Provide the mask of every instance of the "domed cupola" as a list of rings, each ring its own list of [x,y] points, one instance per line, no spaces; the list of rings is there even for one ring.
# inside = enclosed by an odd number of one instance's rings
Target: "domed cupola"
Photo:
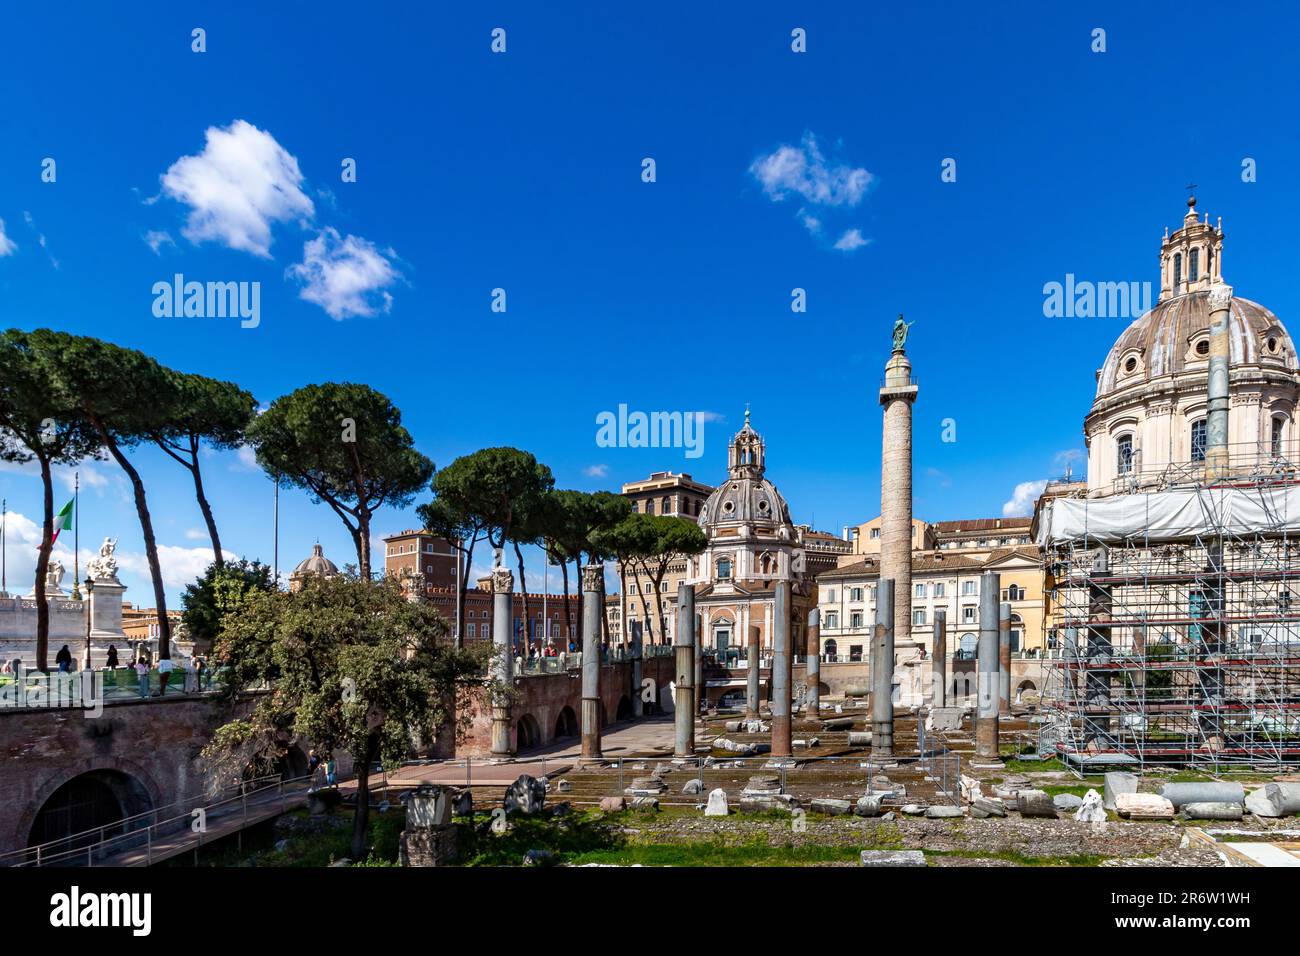
[[[1097,373],[1095,398],[1084,425],[1088,450],[1090,494],[1109,494],[1165,485],[1184,474],[1195,474],[1209,447],[1221,448],[1209,422],[1209,386],[1215,316],[1220,316],[1229,406],[1226,445],[1233,468],[1275,468],[1278,462],[1297,460],[1300,447],[1293,432],[1297,399],[1300,395],[1300,366],[1294,342],[1279,318],[1264,306],[1240,296],[1224,282],[1222,265],[1224,236],[1221,224],[1198,218],[1192,196],[1180,230],[1163,235],[1160,251],[1160,299],[1121,333]]]
[[[728,461],[729,478],[715,489],[701,509],[699,520],[703,529],[722,524],[741,524],[768,529],[791,524],[788,505],[772,483],[765,478],[765,443],[750,423],[750,414],[747,408],[744,424],[729,446]]]

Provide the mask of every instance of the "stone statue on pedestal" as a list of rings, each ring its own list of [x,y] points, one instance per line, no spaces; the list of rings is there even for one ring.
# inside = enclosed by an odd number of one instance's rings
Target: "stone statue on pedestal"
[[[96,581],[105,580],[116,581],[118,565],[114,555],[116,543],[115,539],[106,537],[99,550],[98,555],[90,560],[87,567],[88,575]]]

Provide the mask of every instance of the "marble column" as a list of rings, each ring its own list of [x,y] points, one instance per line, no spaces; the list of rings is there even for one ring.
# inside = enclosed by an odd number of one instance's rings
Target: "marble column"
[[[1004,602],[999,604],[999,716],[1010,717],[1011,652],[1011,603]]]
[[[936,610],[933,624],[933,649],[931,665],[931,691],[932,707],[937,708],[946,708],[947,675],[946,614],[945,610]]]
[[[999,609],[1000,575],[995,572],[985,572],[981,575],[979,613],[979,633],[977,661],[976,757],[985,761],[997,761],[999,757],[998,721],[999,713],[998,701],[1000,680],[999,673]]]
[[[675,674],[676,678],[674,700],[675,724],[675,758],[694,758],[696,703],[694,682],[695,666],[694,662],[695,642],[691,626],[695,613],[695,587],[681,582],[678,588],[677,606],[678,622],[674,636]]]
[[[870,652],[872,751],[872,758],[893,758],[893,717],[892,684],[895,645],[893,635],[895,582],[883,577],[878,579],[877,612]]]
[[[600,762],[602,758],[601,747],[601,700],[600,695],[601,653],[602,578],[605,570],[599,563],[583,566],[581,573],[583,596],[582,698],[581,703],[581,762]]]
[[[791,581],[781,581],[776,584],[774,606],[774,654],[772,667],[771,742],[771,755],[775,758],[786,758],[792,755],[791,711],[792,703],[791,675],[792,671],[791,622]]]
[[[632,680],[632,703],[633,717],[639,720],[644,714],[644,707],[642,697],[643,665],[643,651],[641,621],[632,621],[629,627]]]
[[[809,611],[807,624],[806,659],[806,714],[817,720],[820,712],[820,612],[816,607]]]
[[[1230,350],[1229,321],[1233,288],[1220,282],[1211,287],[1209,294],[1210,322],[1209,353],[1207,384],[1208,389],[1205,442],[1205,477],[1211,481],[1228,476],[1230,466],[1228,440],[1230,406],[1229,394]]]
[[[760,628],[756,625],[751,625],[749,629],[747,649],[747,676],[746,717],[751,718],[758,718],[760,714]]]
[[[498,566],[491,571],[491,584],[493,596],[492,638],[493,642],[490,676],[496,685],[492,697],[491,755],[496,759],[509,759],[513,754],[510,698],[507,693],[513,686],[514,661],[512,635],[513,574],[509,569]]]

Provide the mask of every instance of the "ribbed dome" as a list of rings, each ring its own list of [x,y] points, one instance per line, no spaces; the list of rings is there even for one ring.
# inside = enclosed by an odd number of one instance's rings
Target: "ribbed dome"
[[[294,576],[316,574],[328,577],[336,576],[339,572],[337,566],[330,560],[324,556],[322,546],[317,542],[313,547],[312,554],[297,565],[293,573]]]
[[[1200,290],[1165,299],[1132,323],[1120,336],[1110,351],[1098,377],[1096,397],[1101,398],[1136,385],[1186,372],[1206,374],[1208,359],[1208,338],[1210,318],[1209,290]],[[1280,321],[1270,310],[1250,300],[1234,296],[1229,313],[1230,362],[1233,366],[1252,365],[1295,371],[1299,366],[1292,339]]]
[[[729,479],[713,491],[700,511],[699,522],[704,529],[726,523],[741,522],[760,527],[771,527],[790,523],[788,504],[768,479],[743,477]]]

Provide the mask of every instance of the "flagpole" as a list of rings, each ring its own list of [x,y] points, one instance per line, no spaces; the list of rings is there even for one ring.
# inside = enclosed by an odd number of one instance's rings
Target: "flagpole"
[[[80,600],[79,583],[79,472],[75,472],[74,477],[74,497],[73,518],[74,540],[74,584],[71,597],[75,600]]]
[[[1,499],[0,504],[0,598],[7,598],[7,515],[7,499]]]
[[[278,527],[279,511],[278,504],[279,480],[278,471],[274,475],[275,488],[274,493],[273,545],[273,578],[276,590],[279,590],[278,563]]]

